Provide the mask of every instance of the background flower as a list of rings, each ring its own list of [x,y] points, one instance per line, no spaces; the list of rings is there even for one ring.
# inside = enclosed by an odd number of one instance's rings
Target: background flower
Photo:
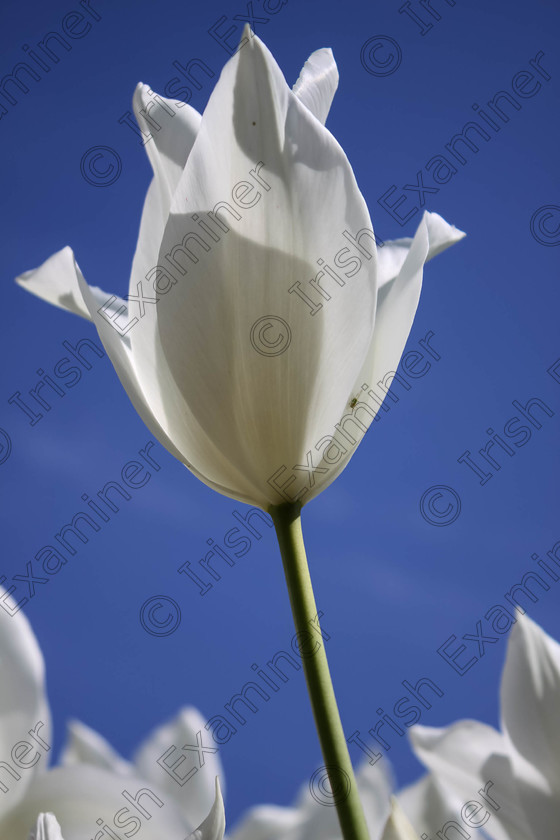
[[[417,830],[436,831],[443,813],[458,815],[464,803],[480,797],[479,791],[486,791],[490,798],[478,819],[484,826],[484,834],[497,840],[544,840],[560,821],[560,769],[557,746],[560,728],[560,645],[526,616],[519,616],[510,636],[500,695],[502,732],[472,720],[460,721],[445,729],[418,726],[411,730],[412,743],[418,756],[432,773],[431,778],[402,796],[402,802],[417,811],[418,797],[425,796],[426,800],[422,823],[415,822]],[[438,788],[445,808],[431,808],[426,787]]]
[[[99,734],[79,722],[74,722],[59,766],[48,767],[52,754],[52,737],[42,654],[29,623],[20,610],[8,617],[0,611],[0,664],[3,676],[0,694],[0,742],[3,754],[11,760],[2,764],[3,780],[0,784],[0,833],[15,840],[50,840],[61,840],[60,831],[64,832],[64,840],[86,840],[100,825],[138,831],[147,839],[166,836],[167,840],[184,840],[185,832],[199,831],[195,840],[222,840],[225,826],[222,797],[217,778],[223,771],[218,757],[211,753],[204,761],[192,764],[195,769],[186,787],[177,784],[166,771],[160,758],[173,743],[197,745],[197,735],[206,723],[195,708],[185,708],[172,722],[158,728],[140,747],[133,762],[125,762]],[[8,592],[0,587],[0,600],[14,609]]]

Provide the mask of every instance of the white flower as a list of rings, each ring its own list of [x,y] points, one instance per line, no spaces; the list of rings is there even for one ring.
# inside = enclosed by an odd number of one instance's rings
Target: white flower
[[[310,782],[303,785],[293,806],[285,807],[270,805],[262,805],[251,808],[230,836],[230,840],[341,840],[341,833],[334,801],[328,794],[328,782],[325,790],[313,781],[315,774]],[[356,782],[371,839],[379,840],[384,826],[390,815],[390,803],[392,783],[387,771],[386,763],[372,766],[365,760],[356,771]]]
[[[333,800],[326,791],[307,784],[302,787],[293,807],[263,805],[252,808],[231,835],[229,840],[341,840],[342,836]],[[370,840],[419,840],[395,796],[391,795],[392,783],[386,762],[372,766],[364,759],[356,774],[356,781],[367,824]]]
[[[417,828],[433,836],[447,820],[454,820],[468,833],[473,833],[473,828],[461,821],[462,810],[469,801],[477,801],[482,805],[478,813],[472,807],[471,822],[475,828],[478,822],[485,836],[497,840],[549,840],[557,835],[560,824],[560,645],[526,616],[519,616],[510,636],[501,687],[501,733],[488,725],[471,720],[461,721],[442,729],[419,726],[411,728],[411,739],[416,753],[432,774],[401,795],[401,803]]]
[[[403,238],[376,249],[369,213],[345,154],[324,124],[339,78],[331,50],[313,52],[292,92],[268,49],[246,28],[246,45],[226,64],[202,117],[190,105],[156,96],[147,85],[138,85],[133,106],[141,129],[152,134],[145,146],[155,174],[146,197],[126,302],[87,285],[69,248],[62,249],[39,268],[18,278],[19,284],[46,300],[92,320],[133,405],[157,439],[207,485],[228,496],[268,509],[270,505],[298,499],[305,504],[330,484],[348,462],[380,406],[366,392],[398,366],[419,300],[424,262],[465,235],[434,213],[425,213],[413,240]]]
[[[47,769],[52,743],[49,706],[46,698],[43,658],[29,623],[21,611],[11,616],[0,610],[0,809],[0,837],[5,840],[34,840],[89,840],[101,831],[100,825],[107,824],[114,833],[126,823],[129,831],[142,828],[141,840],[183,840],[197,827],[192,840],[222,840],[225,829],[225,818],[218,777],[223,775],[218,755],[205,752],[204,765],[199,767],[185,785],[180,786],[157,761],[170,746],[197,745],[197,733],[204,729],[205,721],[194,708],[184,708],[174,721],[157,729],[138,750],[133,763],[126,762],[116,754],[103,738],[82,724],[75,723],[70,726],[70,738],[62,756],[62,766]],[[7,593],[0,587],[0,594],[4,600]]]

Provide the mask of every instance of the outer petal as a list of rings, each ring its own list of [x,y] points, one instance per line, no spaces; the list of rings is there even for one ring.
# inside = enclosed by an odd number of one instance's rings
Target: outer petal
[[[326,470],[325,477],[310,493],[306,500],[312,498],[337,477],[347,464],[381,406],[380,401],[368,393],[387,375],[396,371],[414,319],[422,286],[424,264],[430,254],[436,254],[445,247],[444,242],[455,236],[441,217],[425,212],[396,278],[384,286],[378,293],[375,326],[362,368],[349,393],[347,402],[337,425],[343,429],[335,438],[336,445],[344,450],[344,456],[334,463],[320,460],[318,467]],[[391,270],[395,269],[398,261],[394,259]],[[380,248],[377,255],[384,251]]]
[[[200,127],[201,115],[189,105],[179,101],[162,97],[154,93],[148,85],[140,83],[137,87],[133,99],[133,108],[140,129],[151,137],[144,145],[154,172],[154,176],[145,199],[137,245],[134,257],[130,281],[130,293],[138,296],[138,283],[145,281],[147,273],[156,264],[158,251],[174,193]]]
[[[480,791],[486,787],[491,799],[497,803],[496,809],[489,803],[486,807],[491,816],[487,830],[498,840],[531,840],[531,833],[528,828],[523,811],[519,804],[516,786],[512,773],[506,739],[490,726],[474,721],[461,721],[445,729],[438,729],[416,725],[410,731],[410,738],[414,749],[419,758],[433,773],[441,789],[446,792],[449,804],[457,815],[466,801],[480,799]]]
[[[560,826],[560,645],[526,616],[519,616],[510,636],[501,689],[502,724],[510,742],[511,762],[521,801],[534,839],[543,840],[549,837],[551,826]]]
[[[0,614],[0,671],[2,675],[0,682],[0,760],[9,760],[12,748],[20,741],[26,741],[38,750],[29,752],[27,761],[37,758],[37,763],[21,773],[19,779],[14,779],[3,770],[2,780],[9,790],[0,794],[0,819],[24,797],[33,777],[46,768],[52,743],[50,714],[45,691],[45,672],[42,654],[28,621],[21,611],[10,617],[2,608]],[[0,587],[0,592],[6,604],[14,606],[6,596],[5,590]],[[29,736],[32,731],[47,747]],[[32,818],[37,818],[38,808]]]
[[[195,139],[201,120],[200,114],[188,104],[156,95],[147,85],[140,83],[136,89],[133,100],[135,116],[142,131],[151,135],[145,145],[154,173],[154,178],[146,196],[132,273],[131,291],[137,295],[136,283],[144,276],[143,268],[148,269],[155,262],[159,244],[174,192]],[[16,282],[28,291],[57,306],[91,320],[90,312],[85,304],[76,278],[73,253],[68,246],[52,256],[37,269],[29,271],[16,278]],[[90,287],[94,298],[99,307],[107,305],[107,314],[113,314],[116,308],[123,307],[120,323],[127,323],[127,306],[122,300],[95,287]]]
[[[221,493],[243,501],[254,502],[256,491],[229,463],[215,448],[186,405],[173,382],[169,382],[166,392],[170,401],[176,408],[173,422],[169,423],[160,393],[165,374],[152,368],[153,359],[146,360],[140,351],[139,376],[132,361],[129,332],[133,328],[140,330],[144,324],[134,313],[122,299],[87,284],[75,260],[72,250],[68,246],[55,254],[38,268],[28,272],[16,279],[20,285],[48,302],[92,320],[96,325],[100,338],[123,385],[137,412],[150,430],[168,451],[188,466],[199,479]],[[133,272],[136,278],[149,257],[150,230],[163,226],[159,198],[159,188],[154,179],[147,196]],[[151,400],[148,405],[142,390],[142,381],[149,383]],[[186,452],[196,459],[201,468],[189,462]]]
[[[189,836],[188,840],[222,840],[225,832],[225,815],[224,806],[219,784],[218,777],[216,777],[215,784],[215,801],[209,814],[199,827]]]
[[[356,394],[363,383],[367,383],[369,387],[373,387],[379,378],[391,371],[395,371],[405,346],[414,318],[418,304],[422,285],[424,265],[432,248],[436,251],[441,242],[441,217],[434,223],[433,214],[425,212],[402,266],[395,280],[379,298],[373,338],[356,389]]]
[[[36,827],[30,833],[28,840],[63,840],[60,826],[54,815],[51,813],[42,813],[38,816]]]
[[[141,840],[182,840],[192,828],[179,811],[154,784],[147,785],[144,780],[132,777],[125,779],[90,765],[77,765],[69,768],[57,768],[35,777],[23,802],[0,821],[0,834],[2,838],[17,840],[27,836],[32,826],[36,824],[37,814],[52,809],[60,824],[64,840],[91,840],[103,828],[96,820],[103,820],[114,833],[127,828],[129,834],[135,826],[137,834],[141,826]],[[138,806],[130,801],[135,798]]]
[[[253,489],[243,484],[243,479],[231,467],[228,461],[215,453],[215,449],[188,409],[171,381],[165,389],[166,369],[152,367],[154,360],[147,360],[145,366],[133,362],[127,330],[123,330],[123,324],[135,330],[142,329],[143,320],[131,321],[126,312],[111,322],[112,315],[118,314],[118,303],[101,314],[91,288],[87,284],[75,260],[74,269],[81,293],[106,351],[134,407],[149,429],[169,452],[188,466],[198,478],[219,492],[244,501],[252,501]],[[208,474],[210,467],[203,472],[188,461],[184,453],[187,448],[204,467],[214,464],[214,471],[225,483],[214,481]],[[177,409],[170,422],[163,406],[162,390],[166,390],[166,396]],[[146,399],[142,386],[146,380],[149,386],[150,401]],[[191,447],[185,446],[185,440],[193,442]],[[120,330],[115,328],[117,322]]]
[[[49,303],[92,321],[91,316],[83,298],[77,278],[74,263],[74,256],[71,247],[67,246],[61,250],[55,253],[38,268],[28,271],[16,278],[18,285]],[[107,312],[113,312],[115,308],[123,307],[126,313],[127,306],[122,299],[110,295],[97,287],[90,287],[91,294],[97,308],[109,302],[115,304],[114,308],[108,307]]]
[[[395,797],[391,797],[391,813],[386,823],[381,840],[418,840],[418,836],[414,831],[410,823],[401,808]]]
[[[221,802],[221,794],[216,787],[216,780],[219,774],[223,779],[223,771],[218,753],[204,752],[202,767],[195,747],[202,736],[206,747],[206,721],[197,709],[186,706],[174,720],[157,729],[138,750],[134,759],[138,775],[157,785],[193,825],[197,825],[202,822],[218,800],[218,794]],[[186,745],[190,745],[194,750],[182,752],[186,759],[177,769],[179,777],[186,777],[194,767],[195,771],[182,787],[157,761],[173,744],[179,751]],[[176,758],[172,754],[168,760],[171,765]]]
[[[189,104],[176,100],[166,98],[154,93],[148,85],[139,82],[133,96],[133,109],[140,128],[144,133],[150,135],[144,146],[153,169],[155,178],[161,186],[162,194],[166,196],[168,208],[199,129],[202,116]]]
[[[68,725],[68,738],[60,758],[60,764],[64,766],[72,766],[78,764],[90,764],[117,774],[127,775],[133,771],[132,765],[122,759],[106,740],[102,736],[86,725],[78,721],[71,721]]]
[[[304,65],[298,79],[293,88],[293,92],[300,100],[322,124],[325,124],[339,81],[338,69],[331,48],[323,48],[313,52]]]
[[[397,278],[408,255],[413,239],[409,237],[405,237],[394,240],[385,241],[382,247],[378,247],[378,283],[379,289]],[[452,245],[464,238],[465,233],[454,226],[449,224],[438,214],[433,212],[427,214],[426,221],[429,233],[429,247],[426,262],[438,255]]]
[[[350,284],[336,287],[337,298],[312,316],[306,304],[289,290],[299,283],[306,286],[317,273],[315,266],[333,253],[333,242],[347,244],[342,232],[372,228],[368,212],[344,153],[333,138],[289,90],[272,56],[256,36],[227,64],[204,112],[202,125],[176,193],[158,262],[179,278],[155,312],[164,359],[155,346],[151,368],[160,372],[167,360],[168,369],[202,429],[207,430],[214,445],[259,492],[256,502],[264,506],[286,500],[269,481],[280,470],[291,470],[293,464],[305,464],[307,453],[338,422],[371,340],[376,297],[374,250]],[[206,224],[213,224],[218,241],[189,239],[193,252],[190,258],[181,242],[196,232],[203,215]],[[278,324],[284,331],[283,351],[271,357],[263,345],[277,337]],[[233,196],[245,195],[246,183],[251,189],[251,207],[236,206]],[[147,346],[143,336],[134,332],[131,337],[134,356]],[[273,327],[254,328],[272,316]],[[221,205],[220,224],[214,223],[216,205]],[[150,369],[149,360],[144,359],[142,369]],[[168,415],[175,411],[166,399]]]

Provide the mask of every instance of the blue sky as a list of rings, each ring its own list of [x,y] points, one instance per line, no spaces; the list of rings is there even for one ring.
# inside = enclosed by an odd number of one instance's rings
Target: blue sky
[[[498,722],[498,689],[507,636],[498,634],[462,676],[436,652],[451,638],[450,655],[464,636],[491,630],[485,615],[559,542],[558,507],[560,368],[558,268],[560,211],[558,156],[560,68],[556,37],[560,13],[553,3],[431,1],[431,13],[417,1],[364,5],[355,0],[340,3],[254,0],[255,27],[293,85],[308,54],[321,46],[333,47],[341,82],[327,123],[349,158],[381,239],[413,234],[424,206],[468,232],[468,238],[427,266],[422,297],[407,349],[417,350],[429,335],[431,368],[402,395],[370,430],[349,466],[330,488],[303,510],[307,548],[346,734],[358,731],[371,746],[367,730],[407,692],[401,682],[429,678],[442,692],[422,714],[422,723],[441,726],[463,716]],[[13,397],[18,392],[30,405],[29,393],[83,338],[101,344],[93,327],[24,293],[11,281],[69,243],[90,283],[124,295],[150,170],[140,141],[128,123],[133,90],[140,79],[161,93],[180,71],[176,66],[196,57],[215,73],[192,92],[191,104],[202,111],[229,52],[220,37],[228,26],[240,28],[248,5],[237,0],[191,6],[168,0],[159,3],[15,3],[4,3],[0,77],[10,73],[51,31],[63,35],[70,49],[58,48],[59,59],[37,69],[28,92],[1,98],[3,251],[1,320],[0,463],[3,545],[0,573],[10,582],[84,504],[154,440],[132,408],[107,358],[86,349],[73,385],[32,423]],[[194,565],[249,509],[210,491],[157,444],[149,448],[148,479],[46,585],[39,583],[25,608],[44,652],[59,749],[67,719],[78,718],[98,730],[127,757],[150,730],[187,703],[209,716],[222,713],[226,703],[276,652],[290,647],[293,631],[276,539],[264,521],[246,553],[203,595],[195,582],[176,570],[188,560]],[[230,824],[250,805],[267,801],[287,805],[321,760],[300,670],[220,749],[228,784],[227,809]],[[156,638],[138,619],[142,603],[159,595],[174,598],[182,618],[174,633]],[[485,130],[478,147],[434,180],[434,160],[473,119]],[[478,454],[493,434],[505,440],[510,420],[535,398],[513,454],[493,446],[500,469],[492,468]],[[553,635],[560,638],[559,583],[550,579],[529,613]],[[400,785],[414,780],[421,771],[404,737],[395,737],[387,755]],[[490,477],[482,480],[461,457],[467,450]],[[457,666],[464,667],[481,651],[472,639]],[[108,156],[95,162],[87,151],[102,146]],[[450,505],[447,525],[437,518]],[[363,755],[354,743],[353,761]],[[388,206],[404,195],[396,211]]]

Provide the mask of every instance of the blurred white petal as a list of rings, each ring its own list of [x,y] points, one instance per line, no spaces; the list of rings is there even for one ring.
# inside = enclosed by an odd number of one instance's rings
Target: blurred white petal
[[[225,815],[224,806],[219,784],[218,777],[216,777],[215,784],[215,800],[210,812],[201,825],[189,836],[188,840],[222,840],[225,832]]]
[[[217,748],[205,728],[206,721],[195,707],[185,707],[173,720],[157,728],[140,747],[133,758],[139,776],[158,785],[182,812],[190,824],[197,825],[204,820],[215,803],[216,794],[216,778],[223,778],[223,770]],[[202,752],[195,748],[201,743]]]
[[[0,671],[2,675],[0,682],[0,760],[8,762],[16,746],[21,770],[11,764],[12,770],[2,770],[2,782],[9,790],[0,792],[0,819],[22,800],[34,777],[46,770],[52,746],[51,719],[46,693],[44,660],[35,636],[27,619],[4,588],[0,587],[0,595],[4,605],[0,610]],[[41,810],[36,809],[34,819]]]

